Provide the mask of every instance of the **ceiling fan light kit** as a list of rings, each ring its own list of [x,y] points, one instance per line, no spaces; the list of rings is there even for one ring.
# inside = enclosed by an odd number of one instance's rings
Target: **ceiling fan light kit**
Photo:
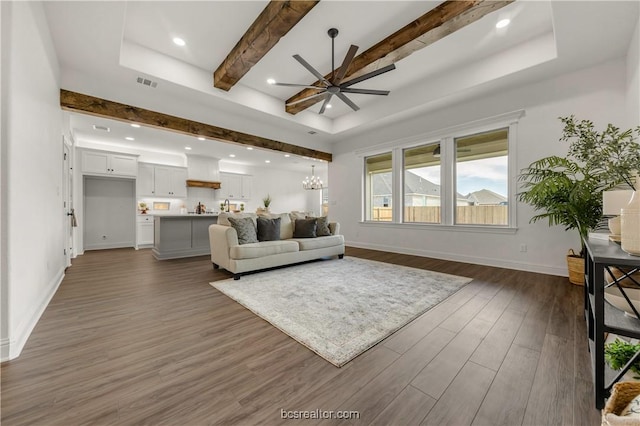
[[[344,94],[348,93],[386,96],[391,92],[384,90],[361,89],[351,88],[350,86],[395,69],[395,65],[392,64],[355,78],[343,83],[342,81],[345,76],[350,65],[354,58],[359,47],[354,45],[351,45],[339,69],[335,70],[334,58],[335,38],[339,32],[335,27],[328,30],[328,34],[332,41],[332,68],[331,79],[327,80],[323,75],[314,68],[298,54],[292,56],[313,75],[318,79],[321,85],[307,85],[287,83],[279,83],[271,80],[269,84],[291,87],[298,87],[318,90],[319,92],[305,98],[286,104],[288,106],[307,101],[312,98],[323,97],[324,101],[320,109],[319,114],[323,114],[327,108],[330,108],[330,101],[334,95],[340,99],[354,111],[358,111],[360,108]]]

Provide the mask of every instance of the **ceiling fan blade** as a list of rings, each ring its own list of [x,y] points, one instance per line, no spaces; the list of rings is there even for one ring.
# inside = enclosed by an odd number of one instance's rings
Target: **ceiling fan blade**
[[[321,90],[325,90],[325,87],[309,85],[298,84],[284,83],[279,83],[275,82],[277,83],[273,83],[273,85],[282,86],[293,87],[297,87],[313,89]]]
[[[342,64],[335,77],[333,83],[335,85],[339,85],[342,80],[346,74],[347,70],[349,66],[353,60],[359,47],[355,45],[351,45],[344,59]]]
[[[339,90],[343,93],[365,94],[376,95],[381,95],[385,96],[389,94],[391,92],[387,90],[376,90],[368,89],[346,88],[342,88]]]
[[[332,85],[331,84],[328,80],[324,79],[326,78],[316,70],[299,55],[295,54],[297,55],[293,55],[294,58],[310,72],[320,81],[324,83],[328,86]]]
[[[319,112],[319,114],[323,114],[325,111],[326,107],[329,103],[333,95],[334,94],[328,93],[328,96],[326,96],[325,100],[323,103]]]
[[[392,64],[379,69],[365,74],[348,81],[340,85],[341,88],[345,88],[357,83],[387,72],[395,69],[396,68],[394,64]]]
[[[350,107],[355,111],[358,111],[360,108],[342,93],[339,92],[335,94],[337,96]]]
[[[327,92],[325,91],[318,93],[302,99],[289,103],[285,104],[288,106],[297,104],[317,97],[326,95]]]

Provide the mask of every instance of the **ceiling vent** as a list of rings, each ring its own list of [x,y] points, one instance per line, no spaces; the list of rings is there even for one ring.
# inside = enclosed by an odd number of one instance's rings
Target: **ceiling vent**
[[[317,133],[317,132],[312,130],[307,132],[309,133],[307,134],[311,134],[312,135]]]
[[[103,131],[110,132],[110,128],[105,126],[97,125],[93,125],[93,129],[95,130],[99,130]]]
[[[157,82],[141,77],[137,77],[137,83],[154,88],[158,87],[157,86]]]

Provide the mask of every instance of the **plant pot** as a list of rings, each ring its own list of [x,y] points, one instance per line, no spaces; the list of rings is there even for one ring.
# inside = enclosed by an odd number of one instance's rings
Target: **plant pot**
[[[567,255],[567,260],[569,276],[569,280],[572,284],[577,285],[584,286],[584,259],[578,255],[577,256],[571,248]]]

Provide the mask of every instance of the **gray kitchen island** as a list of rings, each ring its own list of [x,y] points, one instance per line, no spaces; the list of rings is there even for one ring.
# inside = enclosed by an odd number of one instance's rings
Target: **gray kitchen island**
[[[217,214],[178,214],[174,215],[168,214],[166,215],[154,215],[154,245],[152,251],[154,257],[159,260],[180,258],[210,254],[209,236],[208,229],[211,224],[217,223]]]

